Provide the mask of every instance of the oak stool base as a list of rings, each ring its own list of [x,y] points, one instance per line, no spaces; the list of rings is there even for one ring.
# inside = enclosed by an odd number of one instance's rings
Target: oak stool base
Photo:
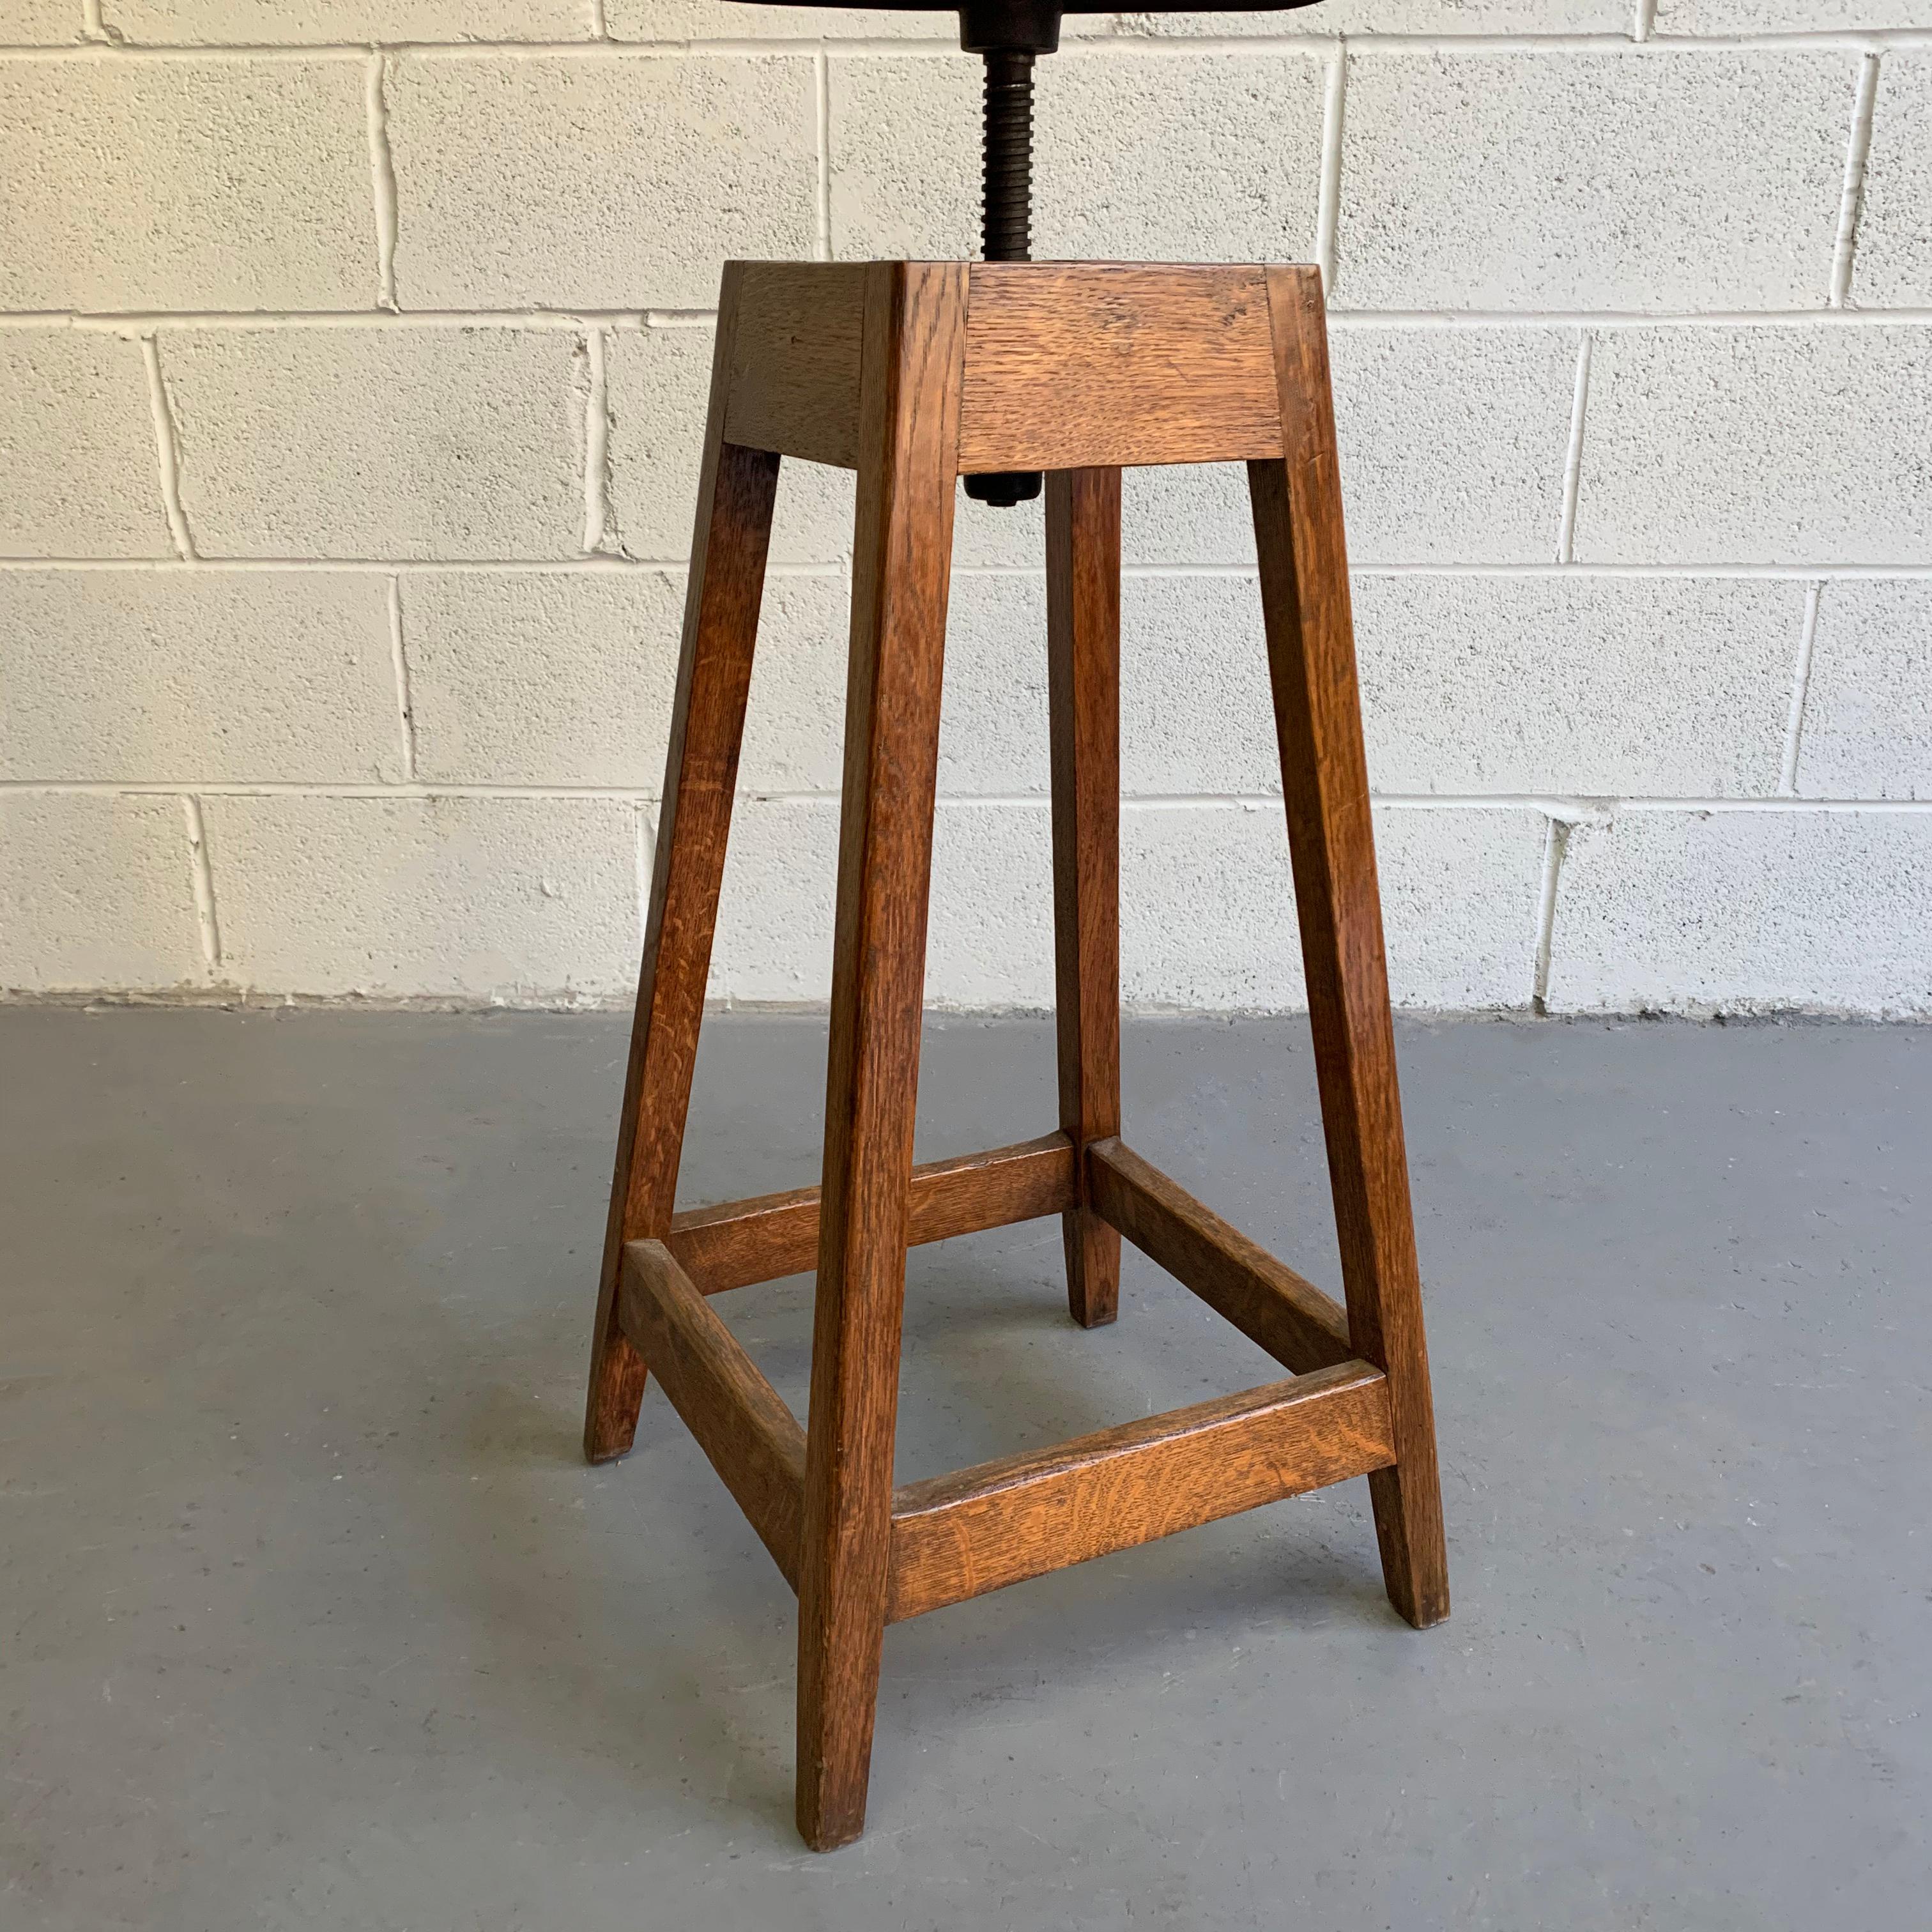
[[[1412,1624],[1436,1623],[1449,1608],[1436,1447],[1359,711],[1320,275],[1314,268],[884,262],[858,265],[733,263],[724,270],[682,644],[591,1361],[585,1450],[604,1462],[632,1447],[649,1364],[799,1597],[797,1823],[814,1849],[844,1844],[862,1830],[883,1634],[886,1624],[1243,1510],[1367,1474],[1389,1598]],[[1125,465],[1246,461],[1289,838],[1346,1308],[1244,1238],[1120,1140],[1118,934],[1120,470]],[[680,1213],[674,1209],[782,457],[855,469],[857,508],[822,1186]],[[1060,1104],[1058,1130],[1010,1147],[915,1167],[912,1161],[945,623],[956,478],[1027,470],[1046,472],[1049,681]],[[906,1253],[910,1246],[1054,1214],[1063,1217],[1070,1313],[1084,1327],[1114,1318],[1123,1235],[1274,1356],[1286,1380],[895,1490],[892,1466]],[[800,1425],[707,1302],[710,1294],[817,1268],[808,1427]]]

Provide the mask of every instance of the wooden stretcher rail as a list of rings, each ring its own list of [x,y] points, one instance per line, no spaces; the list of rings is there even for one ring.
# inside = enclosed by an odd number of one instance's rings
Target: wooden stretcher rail
[[[1090,1143],[1087,1152],[1090,1204],[1125,1237],[1286,1366],[1298,1372],[1327,1367],[1352,1358],[1346,1313],[1331,1298],[1253,1243],[1114,1137]]]
[[[1394,1460],[1388,1390],[1381,1370],[1352,1360],[1318,1372],[900,1488],[894,1497],[887,1614],[894,1622],[1276,1500],[1388,1466]]]
[[[908,1239],[914,1246],[1064,1211],[1077,1203],[1076,1156],[1066,1135],[1057,1132],[1024,1143],[917,1166],[912,1172]],[[687,1211],[674,1216],[667,1244],[672,1255],[704,1294],[713,1294],[810,1270],[817,1264],[820,1190],[814,1186]]]
[[[663,1244],[644,1240],[626,1246],[620,1291],[620,1316],[626,1333],[663,1384],[665,1392],[795,1591],[798,1582],[806,1454],[806,1436],[795,1418]]]

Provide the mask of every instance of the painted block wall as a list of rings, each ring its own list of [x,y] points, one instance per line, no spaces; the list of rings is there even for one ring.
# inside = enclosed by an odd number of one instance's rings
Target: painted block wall
[[[665,0],[0,0],[0,989],[20,996],[91,992],[600,1004],[628,994],[648,882],[720,260],[973,251],[977,64],[957,53],[950,17]],[[1932,1011],[1932,0],[1336,0],[1298,14],[1104,15],[1076,22],[1039,77],[1041,255],[1318,260],[1328,278],[1367,727],[1396,996],[1448,1009]],[[1302,998],[1242,477],[1220,470],[1131,473],[1126,508],[1124,978],[1130,1000],[1153,1008],[1292,1008]],[[949,654],[929,997],[958,1008],[1051,1002],[1040,517],[962,506]],[[848,478],[788,470],[712,992],[744,1002],[820,1000],[828,973],[851,495]]]

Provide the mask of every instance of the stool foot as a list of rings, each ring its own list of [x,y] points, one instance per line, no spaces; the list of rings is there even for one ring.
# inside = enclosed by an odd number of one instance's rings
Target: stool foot
[[[1415,1628],[1424,1629],[1445,1621],[1450,1614],[1444,1534],[1432,1429],[1430,1456],[1373,1473],[1370,1478],[1372,1502],[1387,1594],[1396,1612]]]
[[[1070,1210],[1063,1216],[1063,1245],[1067,1277],[1069,1310],[1072,1322],[1084,1329],[1091,1329],[1109,1324],[1118,1318],[1120,1245],[1118,1233],[1100,1221],[1090,1208]]]

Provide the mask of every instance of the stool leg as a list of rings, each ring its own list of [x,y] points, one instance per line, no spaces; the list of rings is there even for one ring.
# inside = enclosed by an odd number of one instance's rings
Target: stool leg
[[[797,1825],[817,1850],[848,1843],[862,1829],[886,1606],[897,1395],[965,309],[964,265],[878,263],[869,270],[865,308],[858,496],[820,1222],[800,1582]]]
[[[1060,1124],[1078,1148],[1120,1130],[1118,932],[1120,472],[1115,467],[1048,472],[1046,481],[1048,651]],[[1084,1204],[1063,1216],[1070,1312],[1080,1326],[1093,1328],[1116,1318],[1121,1237]],[[1084,1158],[1078,1170],[1084,1203]]]
[[[1388,1376],[1397,1464],[1370,1478],[1388,1594],[1400,1615],[1420,1628],[1448,1615],[1447,1574],[1432,1401],[1389,1004],[1367,774],[1360,714],[1322,288],[1317,270],[1286,267],[1270,271],[1269,294],[1282,410],[1284,458],[1249,465],[1266,631],[1316,1063],[1352,1346]]]
[[[728,270],[715,358],[712,392],[641,970],[622,1109],[590,1368],[585,1430],[585,1454],[592,1463],[612,1460],[632,1448],[646,1376],[646,1364],[617,1324],[616,1287],[623,1243],[666,1234],[672,1214],[728,831],[780,460],[774,454],[739,448],[722,441],[733,285]]]

